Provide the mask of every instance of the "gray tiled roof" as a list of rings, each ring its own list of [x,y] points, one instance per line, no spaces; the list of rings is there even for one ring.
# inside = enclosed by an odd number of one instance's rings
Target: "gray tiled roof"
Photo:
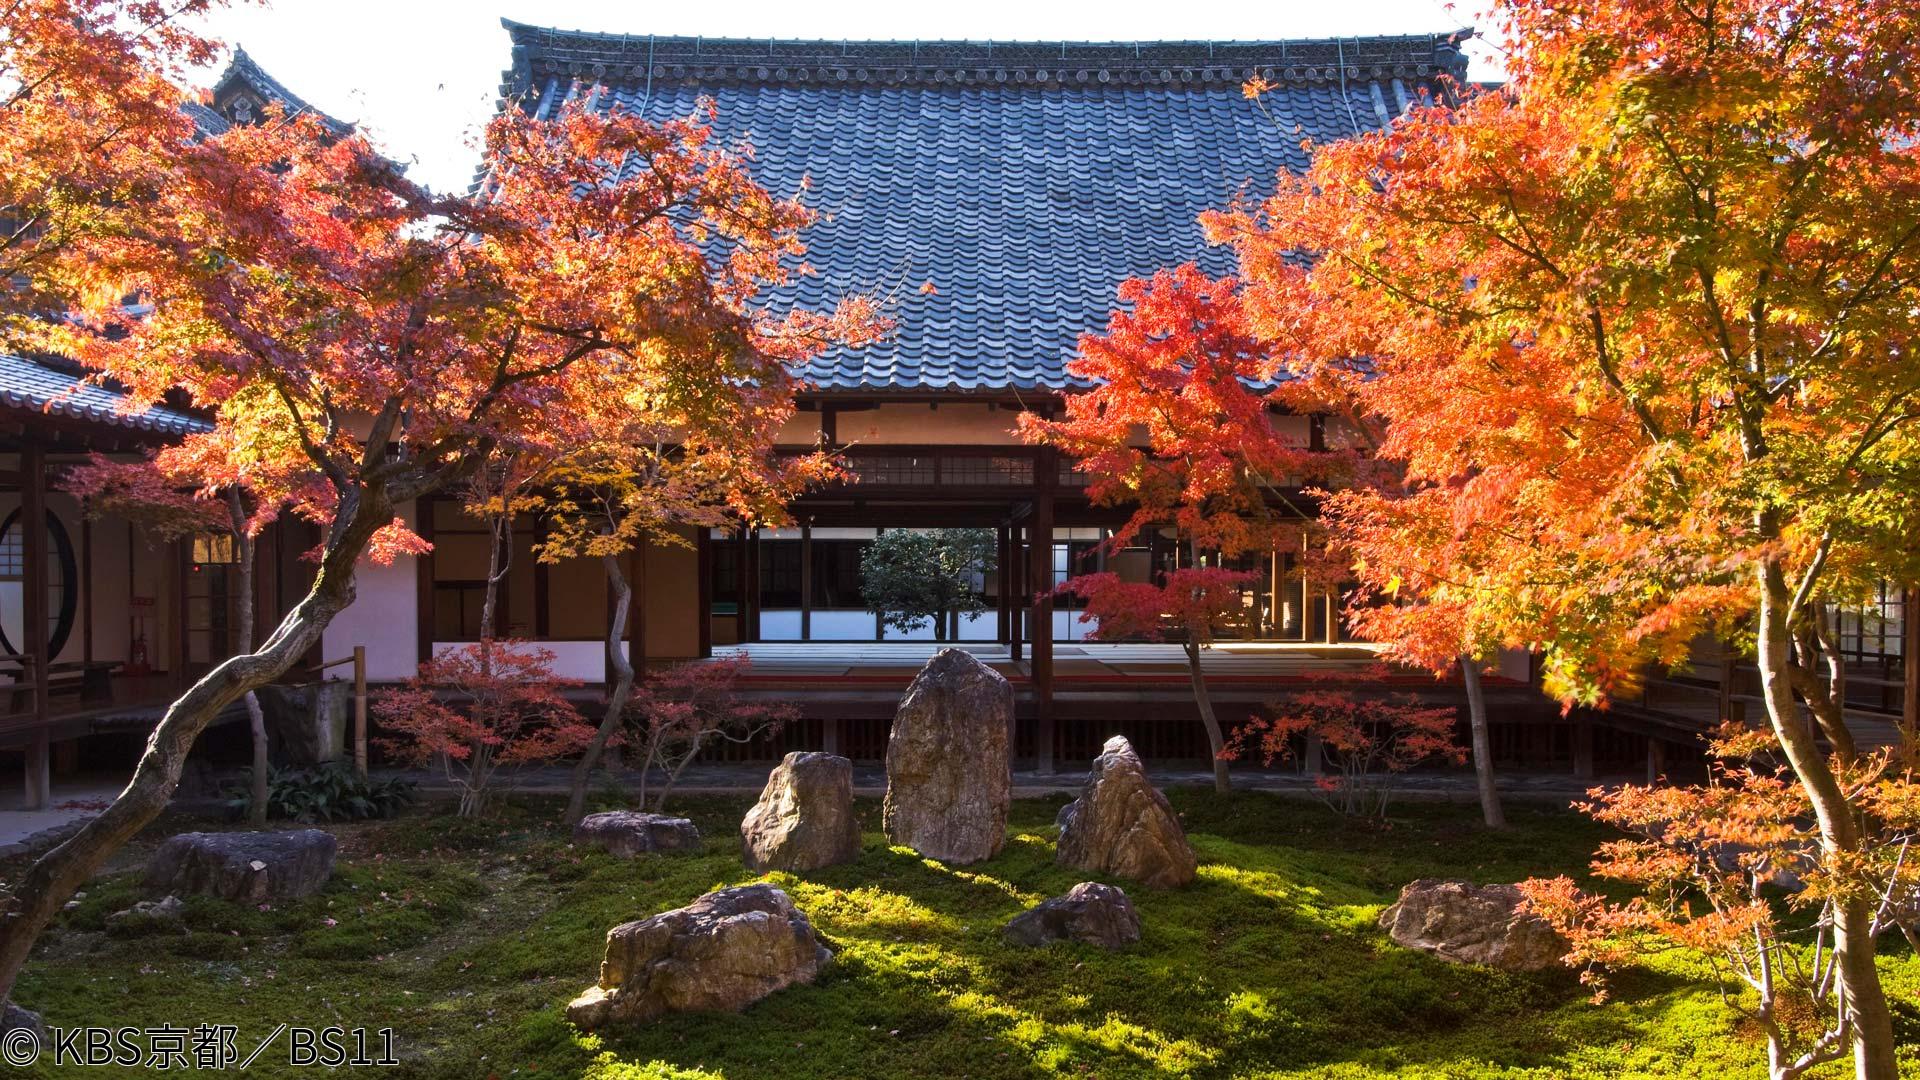
[[[269,74],[241,48],[236,47],[228,64],[209,91],[215,102],[224,102],[236,88],[244,87],[263,103],[278,102],[289,116],[310,113],[319,119],[336,135],[345,135],[353,130],[354,125],[338,119],[311,105]],[[215,112],[223,121],[222,127],[206,129],[212,131],[224,130],[226,118]]]
[[[212,430],[209,421],[165,406],[152,406],[139,411],[129,411],[129,397],[106,387],[82,383],[80,378],[24,357],[0,354],[0,406],[167,435],[179,436]]]
[[[1322,143],[1385,124],[1445,74],[1465,77],[1457,42],[1468,33],[1315,41],[1159,43],[794,42],[589,34],[506,23],[515,47],[501,92],[542,114],[598,84],[603,96],[656,119],[689,114],[703,95],[716,101],[721,139],[749,138],[756,151],[755,176],[777,193],[811,180],[807,201],[826,216],[808,235],[809,261],[820,273],[794,290],[797,301],[818,306],[856,289],[897,291],[900,330],[885,343],[819,358],[804,374],[823,390],[861,392],[977,392],[1064,389],[1075,384],[1063,370],[1081,332],[1104,327],[1120,279],[1192,259],[1214,274],[1231,270],[1231,253],[1204,245],[1195,218],[1203,209],[1223,207],[1249,184],[1266,187],[1277,168],[1304,168],[1303,137]],[[1255,71],[1279,87],[1257,106],[1240,89]],[[930,280],[937,295],[916,292]]]

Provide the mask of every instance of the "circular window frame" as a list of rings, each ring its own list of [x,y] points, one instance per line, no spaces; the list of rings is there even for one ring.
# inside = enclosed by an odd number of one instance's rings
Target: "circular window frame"
[[[49,657],[58,656],[70,638],[77,618],[79,588],[77,563],[72,539],[64,524],[55,513],[47,513],[46,519],[49,542],[49,555],[59,563],[62,573],[62,584],[59,609],[48,638]],[[0,522],[0,539],[4,539],[8,532],[20,525],[21,509],[17,507]],[[12,642],[0,626],[0,649],[18,655],[25,651],[23,645]],[[21,579],[24,599],[25,578]]]

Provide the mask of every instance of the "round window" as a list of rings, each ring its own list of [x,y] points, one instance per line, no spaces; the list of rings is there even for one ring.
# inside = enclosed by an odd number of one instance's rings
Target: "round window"
[[[49,654],[57,657],[71,634],[77,613],[78,585],[74,549],[68,531],[54,514],[47,514]],[[25,548],[20,511],[16,508],[0,526],[0,648],[11,654],[25,651],[24,617]]]

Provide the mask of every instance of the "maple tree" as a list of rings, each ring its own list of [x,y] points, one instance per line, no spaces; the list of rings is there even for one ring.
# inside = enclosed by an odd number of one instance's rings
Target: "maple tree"
[[[43,316],[67,307],[54,265],[72,245],[113,225],[115,207],[146,192],[156,160],[193,135],[193,123],[182,111],[178,75],[213,59],[215,44],[191,30],[188,18],[216,6],[205,0],[15,0],[0,21],[0,282],[0,341],[12,348],[30,347],[42,340]]]
[[[438,197],[415,186],[356,133],[339,138],[310,117],[269,116],[269,122],[166,145],[148,166],[140,197],[115,204],[110,223],[64,248],[45,276],[76,314],[46,331],[62,350],[147,403],[174,392],[212,415],[213,431],[184,440],[189,452],[237,450],[313,474],[321,490],[309,503],[324,527],[312,587],[254,650],[222,661],[167,708],[123,794],[70,841],[42,857],[13,885],[0,926],[0,994],[10,989],[35,937],[100,862],[165,807],[192,741],[222,707],[285,672],[353,598],[356,564],[421,548],[399,514],[405,503],[464,482],[499,447],[544,424],[547,411],[588,374],[624,390],[610,399],[642,412],[655,402],[723,397],[757,385],[788,386],[790,365],[834,343],[864,340],[883,325],[870,298],[851,296],[833,311],[770,311],[767,294],[804,271],[801,231],[814,215],[796,199],[775,196],[751,180],[744,151],[713,144],[710,109],[680,120],[652,124],[585,94],[542,121],[510,106],[486,129],[486,181],[476,197]],[[130,294],[148,301],[137,310],[120,302]]]
[[[1730,725],[1715,738],[1712,751],[1719,758],[1707,785],[1594,789],[1585,809],[1630,836],[1604,845],[1593,865],[1599,876],[1633,885],[1636,894],[1621,903],[1587,892],[1565,876],[1520,883],[1529,910],[1547,920],[1570,944],[1566,959],[1603,998],[1609,973],[1658,952],[1687,948],[1709,960],[1719,980],[1745,987],[1752,997],[1724,995],[1727,1003],[1766,1035],[1771,1080],[1788,1080],[1847,1054],[1856,1022],[1833,948],[1837,901],[1855,888],[1821,859],[1817,821],[1804,787],[1781,761],[1772,735]],[[1862,828],[1874,835],[1865,872],[1880,885],[1870,928],[1876,933],[1897,925],[1913,941],[1920,868],[1911,858],[1911,845],[1920,838],[1920,803],[1911,784],[1888,773],[1885,758],[1869,765],[1843,768],[1842,780],[1857,792]]]
[[[460,792],[457,816],[474,817],[486,812],[497,789],[500,769],[532,764],[544,764],[574,755],[583,749],[595,731],[566,697],[565,689],[578,683],[559,678],[552,672],[553,653],[528,642],[490,639],[445,650],[419,665],[418,675],[403,686],[381,693],[374,709],[385,728],[397,734],[381,739],[383,746],[401,760],[418,766],[437,765]]]
[[[1292,391],[1274,382],[1280,368],[1271,350],[1253,337],[1232,278],[1211,278],[1189,264],[1123,282],[1105,334],[1084,334],[1068,372],[1096,385],[1065,397],[1065,416],[1054,420],[1023,412],[1019,428],[1025,439],[1057,446],[1087,474],[1087,495],[1095,504],[1131,506],[1131,515],[1109,542],[1118,550],[1149,529],[1172,529],[1186,562],[1157,582],[1126,582],[1109,573],[1070,578],[1061,588],[1087,599],[1083,620],[1097,623],[1097,636],[1181,634],[1200,716],[1213,751],[1216,788],[1229,786],[1224,737],[1210,700],[1200,656],[1222,626],[1244,615],[1241,586],[1257,576],[1226,569],[1222,560],[1306,544],[1308,517],[1285,501],[1305,474],[1334,474],[1349,455],[1313,451],[1289,439],[1270,419]]]
[[[604,641],[611,678],[600,724],[574,767],[565,819],[571,823],[584,815],[590,777],[606,749],[619,740],[631,710],[637,674],[624,646],[634,589],[623,564],[626,557],[653,544],[689,547],[688,530],[734,524],[774,525],[788,520],[786,505],[799,489],[840,475],[834,457],[822,452],[783,454],[776,451],[776,438],[793,411],[791,388],[786,380],[767,380],[718,393],[690,396],[678,404],[656,399],[645,412],[631,409],[615,395],[628,391],[579,380],[567,402],[553,412],[548,463],[539,475],[549,492],[545,506],[547,534],[537,553],[542,561],[588,557],[600,561],[612,596]],[[724,349],[726,341],[690,342],[693,346]]]
[[[1330,809],[1345,816],[1384,818],[1398,777],[1418,766],[1438,761],[1457,765],[1466,759],[1466,751],[1454,741],[1455,711],[1449,707],[1423,706],[1410,697],[1361,699],[1344,690],[1317,688],[1303,691],[1272,705],[1234,732],[1225,751],[1232,759],[1257,753],[1266,765],[1296,757],[1295,740],[1305,740],[1304,761],[1316,775],[1316,789]]]
[[[1318,148],[1305,174],[1278,176],[1274,195],[1207,218],[1210,234],[1237,247],[1253,330],[1305,370],[1367,358],[1366,403],[1386,423],[1380,454],[1402,464],[1413,487],[1450,488],[1457,528],[1489,538],[1460,578],[1481,626],[1540,651],[1548,688],[1567,699],[1598,704],[1654,667],[1682,662],[1697,635],[1714,631],[1754,650],[1768,723],[1818,825],[1819,859],[1832,873],[1833,954],[1858,1076],[1879,1080],[1896,1075],[1890,1012],[1874,965],[1877,883],[1864,870],[1876,840],[1861,824],[1861,790],[1845,781],[1858,761],[1843,709],[1844,668],[1822,609],[1850,601],[1872,579],[1916,580],[1910,535],[1920,478],[1920,369],[1910,352],[1920,254],[1920,112],[1909,48],[1920,28],[1920,6],[1907,1],[1734,0],[1696,7],[1676,0],[1510,0],[1499,5],[1511,81],[1497,90],[1451,87],[1446,99],[1417,105],[1385,131]]]
[[[744,744],[771,737],[800,715],[791,702],[743,697],[739,681],[751,670],[751,661],[743,656],[677,664],[649,678],[629,702],[623,738],[637,753],[639,786],[634,798],[642,807],[648,804],[651,772],[657,767],[662,775],[662,786],[652,794],[652,809],[659,812],[687,767],[710,747],[721,743]]]

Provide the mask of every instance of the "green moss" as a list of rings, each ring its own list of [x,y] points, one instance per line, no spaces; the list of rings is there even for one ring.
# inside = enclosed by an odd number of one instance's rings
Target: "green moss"
[[[838,956],[815,985],[778,993],[740,1015],[690,1015],[603,1037],[583,1036],[564,1020],[564,1004],[594,980],[607,929],[747,880],[732,841],[745,800],[692,798],[681,805],[711,840],[707,854],[620,860],[569,845],[551,801],[525,801],[479,824],[417,813],[395,821],[344,826],[339,872],[321,895],[264,909],[192,898],[182,928],[107,929],[107,916],[141,898],[136,874],[97,881],[44,945],[20,983],[19,998],[57,1025],[238,1023],[243,1054],[278,1025],[393,1027],[402,1066],[383,1075],[424,1078],[586,1077],[590,1080],[748,1080],[763,1077],[1527,1077],[1763,1077],[1763,1049],[1733,1024],[1698,964],[1675,957],[1620,978],[1610,1002],[1595,1006],[1568,973],[1524,977],[1448,965],[1390,945],[1374,921],[1404,882],[1425,875],[1497,880],[1583,870],[1602,833],[1574,814],[1514,807],[1515,828],[1499,835],[1477,828],[1472,807],[1405,805],[1390,828],[1345,824],[1316,805],[1259,795],[1173,792],[1203,863],[1199,881],[1177,892],[1130,891],[1143,918],[1144,941],[1121,954],[1068,945],[1030,951],[1002,944],[998,927],[1025,907],[1084,877],[1052,865],[1056,798],[1016,803],[1006,851],[977,867],[948,867],[883,843],[876,804],[860,804],[869,842],[859,862],[805,875],[766,875],[794,895]],[[1882,961],[1905,1039],[1920,1029],[1920,963],[1902,947]],[[287,1067],[284,1039],[248,1070],[266,1075],[308,1075]]]

